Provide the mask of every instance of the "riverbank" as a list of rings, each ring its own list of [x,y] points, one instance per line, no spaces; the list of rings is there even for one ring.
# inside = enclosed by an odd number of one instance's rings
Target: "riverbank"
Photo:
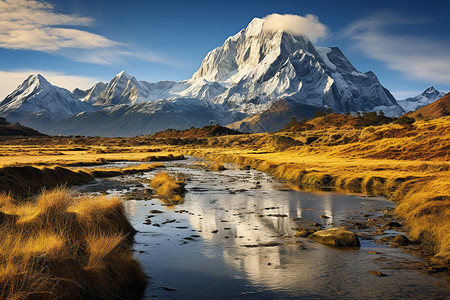
[[[0,169],[0,192],[9,193],[17,197],[28,197],[40,192],[43,189],[47,189],[62,186],[78,185],[87,183],[97,178],[110,177],[137,173],[142,172],[147,172],[163,166],[161,163],[144,163],[136,166],[121,168],[101,168],[101,167],[86,169],[77,168],[71,169],[66,167],[56,166],[47,167],[27,166],[4,167]]]
[[[143,136],[124,139],[120,138],[57,137],[3,139],[0,143],[2,147],[0,165],[48,165],[57,163],[69,166],[99,164],[109,161],[127,160],[132,161],[157,161],[169,157],[182,159],[178,153],[203,157],[220,162],[232,162],[246,168],[253,168],[273,175],[303,189],[318,189],[327,188],[370,195],[383,195],[398,204],[394,214],[403,220],[411,239],[432,253],[431,262],[438,265],[450,266],[450,158],[450,117],[426,121],[419,121],[412,124],[388,124],[377,126],[356,127],[348,123],[345,116],[331,115],[313,119],[305,123],[299,122],[279,133],[218,135],[213,134],[215,126],[206,126],[207,130],[198,136],[198,130],[174,131],[168,131],[163,135]]]
[[[186,155],[198,156],[221,162],[232,162],[244,168],[251,168],[269,173],[280,179],[287,181],[303,189],[317,189],[330,188],[346,192],[363,193],[369,195],[383,195],[397,204],[395,214],[404,221],[408,234],[413,241],[419,243],[431,254],[430,263],[450,267],[450,187],[449,147],[450,117],[436,120],[416,122],[413,128],[390,124],[381,126],[347,130],[332,128],[326,130],[304,131],[297,133],[287,132],[209,138],[206,144],[176,148]]]
[[[63,188],[50,191],[45,191],[35,199],[24,202],[10,196],[0,195],[0,273],[0,299],[141,299],[147,281],[146,276],[133,256],[132,243],[136,231],[127,219],[122,201],[117,198],[107,197],[75,197]]]

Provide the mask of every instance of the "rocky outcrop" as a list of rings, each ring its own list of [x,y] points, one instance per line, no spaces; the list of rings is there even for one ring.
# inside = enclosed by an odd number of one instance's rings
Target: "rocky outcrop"
[[[330,228],[332,229],[321,230],[314,233],[309,236],[309,238],[323,244],[334,247],[360,247],[360,243],[357,235],[350,231],[346,230],[342,228]]]

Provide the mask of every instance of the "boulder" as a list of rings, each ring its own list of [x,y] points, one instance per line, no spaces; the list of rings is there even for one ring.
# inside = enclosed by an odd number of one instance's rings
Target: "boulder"
[[[311,228],[304,228],[302,227],[297,229],[298,230],[296,234],[295,233],[295,237],[308,237],[312,234],[317,231],[317,229]]]
[[[401,234],[396,236],[395,236],[394,240],[393,240],[395,244],[399,245],[400,246],[405,246],[409,245],[410,241],[405,235]]]
[[[321,230],[314,233],[309,236],[309,238],[318,242],[329,246],[338,247],[360,247],[360,243],[358,237],[355,233],[349,231],[342,228],[330,228],[332,229]]]

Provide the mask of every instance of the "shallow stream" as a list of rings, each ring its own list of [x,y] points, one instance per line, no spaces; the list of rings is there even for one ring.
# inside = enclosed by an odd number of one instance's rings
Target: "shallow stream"
[[[369,197],[328,192],[305,192],[290,189],[269,175],[253,170],[240,170],[229,164],[226,171],[208,171],[198,166],[199,158],[190,158],[183,161],[167,162],[165,171],[182,173],[188,178],[184,203],[173,207],[166,207],[159,199],[126,201],[126,208],[132,223],[138,231],[135,240],[135,256],[141,263],[146,273],[150,276],[145,298],[157,297],[176,299],[244,298],[291,299],[404,299],[448,299],[450,293],[446,279],[431,276],[422,271],[411,269],[410,265],[421,260],[400,250],[378,242],[372,234],[375,229],[352,230],[358,233],[361,243],[361,249],[338,249],[325,246],[305,238],[295,238],[296,227],[320,223],[323,229],[365,221],[382,215],[385,210],[395,205],[391,202],[380,197]],[[96,181],[92,184],[83,186],[79,190],[95,193],[102,190],[114,195],[123,195],[131,190],[144,189],[141,184],[133,183],[148,180],[161,169],[146,173]],[[369,271],[382,272],[385,276],[377,276]]]

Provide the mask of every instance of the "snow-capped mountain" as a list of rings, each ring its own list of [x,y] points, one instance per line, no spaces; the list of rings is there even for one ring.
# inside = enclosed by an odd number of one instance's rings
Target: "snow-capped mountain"
[[[395,99],[379,82],[376,76],[371,72],[361,73],[356,70],[338,48],[315,47],[309,39],[303,35],[296,36],[283,31],[269,32],[264,31],[264,20],[255,18],[248,26],[237,34],[227,39],[223,45],[210,52],[203,61],[200,68],[188,82],[193,85],[201,85],[205,82],[217,82],[227,89],[215,97],[212,102],[227,105],[230,109],[249,114],[259,113],[269,108],[273,103],[281,98],[291,99],[293,103],[304,104],[331,108],[338,112],[384,110],[387,115],[397,115],[402,113],[402,109],[398,105]]]
[[[403,112],[390,92],[382,86],[373,72],[359,73],[338,48],[315,47],[305,35],[296,36],[282,31],[272,32],[263,31],[264,19],[254,18],[247,28],[228,38],[221,47],[216,48],[206,55],[199,69],[189,80],[180,82],[166,81],[151,83],[137,80],[123,71],[117,75],[97,97],[95,101],[78,98],[96,105],[132,104],[161,99],[192,98],[204,100],[223,105],[230,110],[246,114],[259,113],[267,109],[275,102],[282,98],[286,98],[302,104],[333,108],[336,112],[384,110],[387,115],[398,115]]]
[[[45,103],[62,102],[61,114],[55,107],[49,107],[47,112],[52,119],[66,118],[55,126],[35,127],[45,133],[82,134],[93,134],[96,129],[103,128],[97,134],[111,136],[144,134],[171,127],[179,129],[216,123],[227,124],[255,115],[263,114],[264,118],[258,118],[258,130],[274,130],[285,125],[292,117],[310,116],[317,110],[330,107],[336,112],[376,111],[383,110],[387,116],[399,115],[404,112],[390,92],[381,85],[373,72],[362,73],[355,69],[338,47],[316,47],[305,35],[295,35],[282,31],[265,31],[264,26],[264,19],[254,18],[247,27],[225,41],[223,45],[208,53],[197,72],[189,79],[181,82],[163,81],[152,83],[138,80],[123,71],[118,74],[108,83],[99,82],[86,91],[75,89],[72,95],[66,89],[64,97],[52,92],[45,93]],[[2,101],[0,112],[9,109],[8,102],[20,102],[20,95],[15,92]],[[269,117],[274,111],[278,111],[283,106],[283,113],[278,112],[277,118]],[[64,110],[68,103],[74,103],[75,109]],[[31,110],[26,112],[45,111],[40,109]],[[282,105],[276,105],[281,99]],[[56,91],[64,90],[54,87]],[[277,122],[275,126],[269,122]]]
[[[74,94],[79,100],[90,103],[95,106],[108,106],[122,104],[132,105],[149,101],[172,98],[181,96],[177,92],[181,90],[186,89],[187,85],[183,83],[178,83],[174,81],[161,81],[154,83],[143,81],[139,81],[134,77],[129,75],[124,71],[122,71],[106,84],[102,82],[97,83],[91,88],[85,91],[80,90],[78,89],[74,90]]]
[[[75,98],[73,94],[68,90],[51,85],[42,75],[38,74],[29,76],[27,79],[0,103],[0,116],[5,117],[10,121],[19,122],[30,118],[45,119],[48,121],[65,119],[81,112],[91,112],[95,109],[91,105],[82,102]]]
[[[97,82],[94,86],[87,90],[81,90],[77,88],[72,91],[73,95],[78,99],[79,99],[84,102],[86,102],[90,104],[95,104],[97,101],[98,96],[106,89],[107,85],[108,84],[101,82]]]
[[[398,100],[397,101],[400,106],[407,112],[415,111],[442,98],[442,97],[447,93],[436,90],[433,86],[428,88],[422,93],[421,94],[414,97]]]

